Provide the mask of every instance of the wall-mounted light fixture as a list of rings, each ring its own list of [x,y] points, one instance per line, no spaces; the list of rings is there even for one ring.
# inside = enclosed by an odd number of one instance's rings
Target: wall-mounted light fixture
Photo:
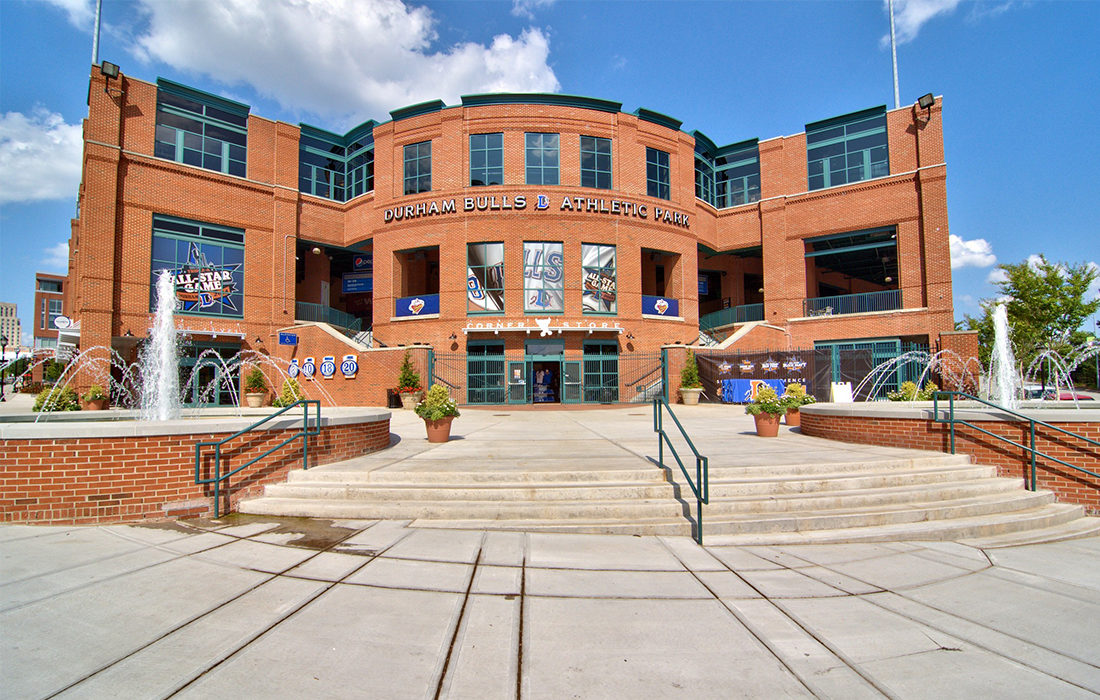
[[[320,247],[314,246],[311,251],[313,255],[320,255],[322,251]]]
[[[100,72],[105,78],[105,86],[104,90],[106,94],[113,96],[120,96],[122,93],[122,89],[116,88],[117,94],[110,89],[110,81],[113,79],[117,80],[120,72],[118,65],[104,60],[100,66]]]

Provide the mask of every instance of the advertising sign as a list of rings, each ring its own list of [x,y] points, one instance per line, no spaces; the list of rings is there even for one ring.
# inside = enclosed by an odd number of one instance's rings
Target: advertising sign
[[[347,273],[342,276],[342,293],[346,294],[357,293],[368,293],[373,291],[373,280],[372,273]]]
[[[612,313],[616,312],[616,249],[612,246],[589,244],[582,244],[582,280],[583,284],[582,303],[585,312]]]
[[[709,292],[709,279],[707,275],[703,274],[698,274],[698,292],[699,296],[706,296]]]
[[[502,243],[470,244],[468,252],[467,289],[469,307],[492,312],[504,311],[504,255]]]
[[[358,254],[353,257],[353,269],[357,272],[373,272],[373,253],[365,253],[363,254]]]
[[[642,315],[649,315],[673,317],[678,317],[679,313],[678,300],[652,296],[642,296]]]
[[[411,317],[433,315],[439,314],[439,294],[431,295],[420,295],[409,297],[400,298],[395,301],[395,316],[400,317]]]

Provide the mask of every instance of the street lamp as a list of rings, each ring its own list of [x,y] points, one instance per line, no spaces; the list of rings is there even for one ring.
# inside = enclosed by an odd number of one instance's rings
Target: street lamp
[[[4,394],[4,385],[6,378],[6,365],[5,361],[6,355],[6,346],[8,342],[8,337],[5,335],[0,335],[0,402],[6,401]]]

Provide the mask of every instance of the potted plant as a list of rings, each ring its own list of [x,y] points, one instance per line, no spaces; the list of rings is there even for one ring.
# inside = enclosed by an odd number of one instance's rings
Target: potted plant
[[[434,443],[443,443],[449,440],[451,425],[454,418],[460,415],[455,401],[450,397],[446,388],[440,384],[433,384],[430,388],[425,399],[417,404],[414,410],[425,422],[428,441]]]
[[[414,409],[421,398],[423,393],[420,375],[413,367],[408,350],[406,350],[400,370],[398,382],[398,391],[401,397],[403,409]]]
[[[93,383],[81,397],[82,406],[83,410],[103,410],[107,407],[109,396],[101,386]]]
[[[808,395],[803,385],[798,383],[791,383],[786,386],[785,392],[781,399],[786,408],[785,417],[786,424],[790,427],[796,427],[800,426],[800,416],[799,409],[804,405],[815,403],[816,399],[812,396]]]
[[[753,416],[755,420],[757,435],[761,437],[777,437],[780,417],[785,414],[787,408],[783,401],[771,386],[761,386],[757,391],[752,403],[747,404],[745,408],[746,413]]]
[[[279,396],[274,399],[273,404],[276,407],[286,407],[291,405],[304,398],[300,385],[296,379],[288,378],[284,382]]]
[[[701,381],[699,375],[698,367],[694,351],[688,350],[685,364],[681,371],[681,377],[680,392],[683,405],[694,405],[698,404],[700,395],[703,390]]]
[[[248,407],[253,408],[257,408],[262,406],[267,392],[267,384],[266,379],[262,371],[258,367],[254,367],[245,378],[245,396]]]

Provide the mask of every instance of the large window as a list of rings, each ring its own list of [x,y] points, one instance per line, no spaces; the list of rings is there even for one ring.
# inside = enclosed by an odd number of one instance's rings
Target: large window
[[[647,195],[664,199],[670,199],[670,178],[669,153],[657,149],[646,147],[646,154]]]
[[[154,156],[232,175],[244,177],[246,173],[248,107],[196,91],[162,80],[158,84]]]
[[[730,207],[760,201],[760,170],[758,146],[754,141],[751,145],[721,154],[714,159],[714,185],[715,207],[720,208]]]
[[[37,279],[37,287],[38,291],[60,293],[63,291],[62,286],[62,282],[57,280]]]
[[[504,309],[504,243],[470,243],[468,247],[467,308],[468,313],[474,314],[487,313],[502,313]]]
[[[582,244],[582,269],[583,287],[582,304],[584,313],[605,313],[614,314],[617,310],[616,281],[616,250],[614,246],[594,244]]]
[[[503,133],[490,133],[488,134],[470,134],[470,186],[498,185],[503,184]]]
[[[889,167],[885,107],[882,107],[807,125],[806,130],[808,173],[808,189],[815,190],[889,175]]]
[[[299,146],[299,188],[301,192],[338,201],[346,201],[374,189],[374,148],[372,135],[367,134],[351,140],[350,144],[345,145],[346,138],[309,127],[303,126]]]
[[[350,199],[374,190],[374,148],[373,135],[369,134],[356,138],[351,138],[346,150],[347,155],[346,172],[347,191],[346,198]]]
[[[404,146],[404,194],[413,194],[431,191],[431,140]]]
[[[63,300],[59,299],[43,299],[40,320],[40,329],[55,329],[54,322],[56,318],[62,315],[63,311]]]
[[[581,187],[612,189],[612,178],[611,139],[598,137],[580,136],[580,165]]]
[[[176,311],[189,314],[227,316],[239,318],[243,316],[244,230],[158,215],[153,216],[152,253],[150,287],[150,310],[156,310],[156,282],[161,271],[168,269],[175,278]]]
[[[526,185],[556,185],[560,184],[559,168],[560,164],[560,135],[555,133],[526,133],[525,141]]]
[[[536,313],[564,312],[564,267],[563,244],[559,242],[524,242],[524,311]]]

